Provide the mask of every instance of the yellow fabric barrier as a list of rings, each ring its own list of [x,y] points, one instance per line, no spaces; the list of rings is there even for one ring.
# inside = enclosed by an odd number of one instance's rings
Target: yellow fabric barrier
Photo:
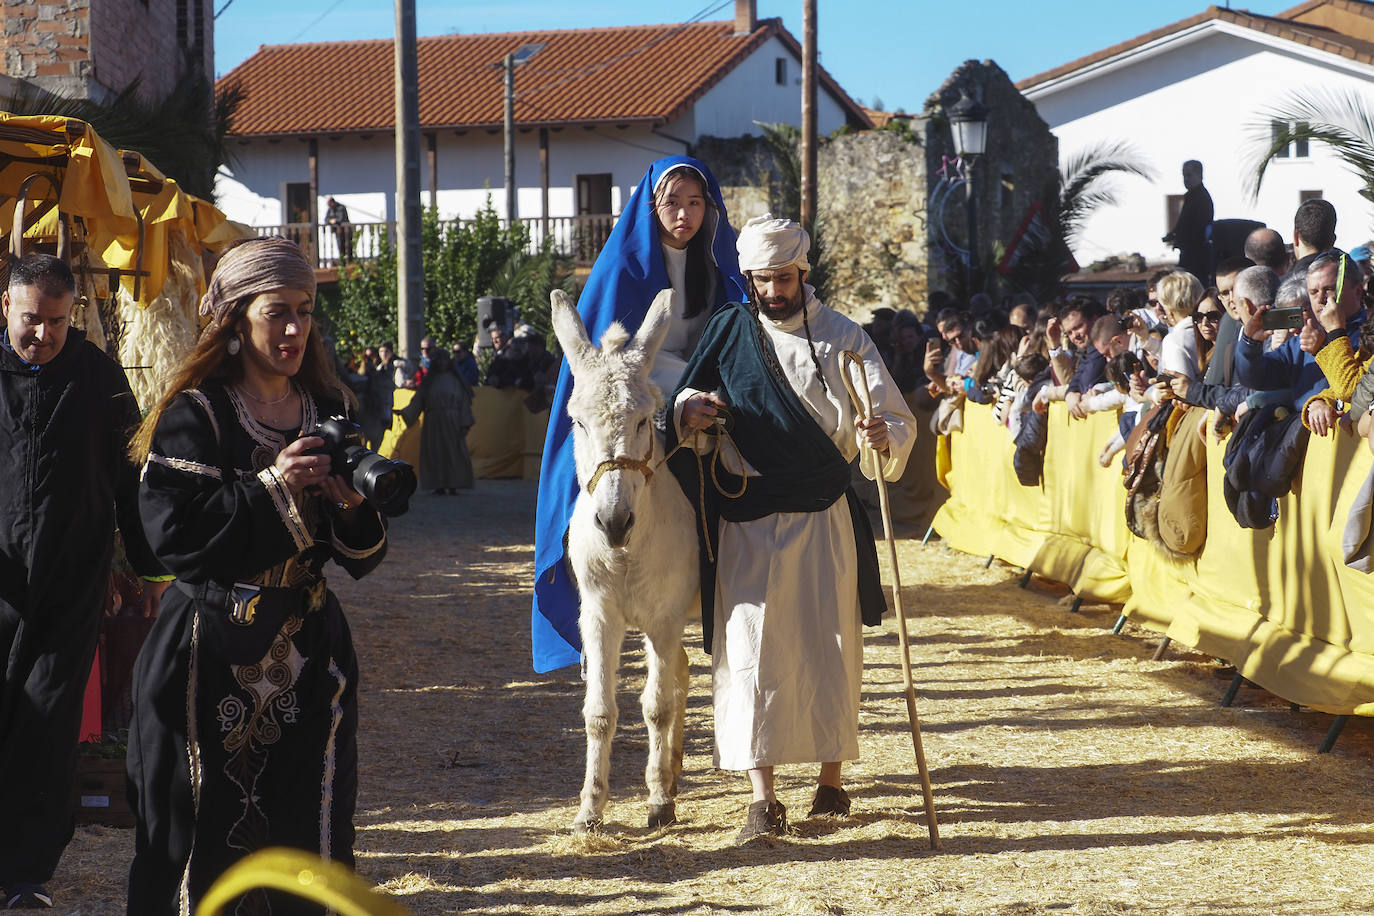
[[[419,463],[420,444],[423,422],[423,415],[413,424],[408,424],[398,415],[393,413],[391,427],[385,431],[377,452],[387,458],[403,460],[418,469]],[[409,405],[415,394],[414,390],[401,388],[393,390],[393,411],[400,411]]]
[[[479,478],[509,478],[538,479],[549,410],[533,414],[524,405],[525,392],[520,389],[479,386],[474,389],[473,410],[475,422],[467,436],[475,476]],[[405,460],[418,467],[419,450],[423,416],[411,426],[398,416],[393,416],[393,426],[386,432],[379,452],[385,456]],[[394,391],[393,410],[400,410],[409,404],[414,392],[406,388]]]
[[[1124,604],[1127,617],[1183,644],[1230,661],[1250,680],[1286,700],[1334,714],[1374,715],[1374,576],[1352,571],[1342,563],[1341,538],[1353,500],[1371,469],[1371,455],[1362,443],[1348,437],[1311,439],[1298,493],[1280,499],[1279,520],[1271,531],[1240,529],[1226,507],[1223,492],[1225,443],[1208,442],[1208,533],[1203,551],[1192,561],[1174,561],[1149,543],[1131,536],[1124,525],[1124,490],[1117,460],[1109,469],[1099,468],[1095,458],[1115,429],[1115,414],[1090,416],[1086,421],[1070,421],[1062,405],[1051,406],[1044,488],[1021,487],[1012,470],[1010,436],[993,422],[988,406],[967,404],[963,432],[949,436],[951,495],[933,525],[951,546],[975,555],[993,555],[1069,585],[1079,596]]]
[[[1238,527],[1227,509],[1223,497],[1223,444],[1208,444],[1208,537],[1202,553],[1192,562],[1174,563],[1140,541],[1132,548],[1129,569],[1135,592],[1125,611],[1131,619],[1205,652],[1231,661],[1249,680],[1290,701],[1335,714],[1374,715],[1374,576],[1350,570],[1342,562],[1341,537],[1355,496],[1370,471],[1371,455],[1362,443],[1342,434],[1338,439],[1311,437],[1298,492],[1279,500],[1279,518],[1273,530],[1255,531]]]
[[[964,430],[948,436],[952,463],[947,478],[952,494],[936,516],[933,526],[951,546],[976,555],[995,556],[1069,585],[1077,595],[1099,601],[1123,604],[1131,593],[1126,568],[1126,551],[1130,538],[1124,519],[1124,491],[1118,466],[1103,469],[1095,458],[1116,429],[1115,415],[1100,414],[1070,424],[1062,404],[1052,405],[1043,486],[1022,487],[1012,468],[1013,447],[1007,430],[994,422],[990,406],[967,403],[964,410]]]

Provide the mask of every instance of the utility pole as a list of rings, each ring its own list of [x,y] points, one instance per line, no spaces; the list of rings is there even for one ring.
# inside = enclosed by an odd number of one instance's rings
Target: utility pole
[[[424,332],[423,272],[421,247],[418,79],[415,0],[395,0],[396,31],[395,44],[395,134],[398,256],[397,263],[397,352],[407,358],[418,354],[418,344]]]
[[[515,60],[514,54],[508,54],[503,58],[504,80],[504,146],[506,213],[507,229],[514,226],[517,215],[515,175],[514,128],[514,82]]]
[[[817,0],[803,0],[802,116],[801,142],[802,176],[800,223],[812,233],[816,214],[817,178],[817,120],[816,116],[817,84]]]

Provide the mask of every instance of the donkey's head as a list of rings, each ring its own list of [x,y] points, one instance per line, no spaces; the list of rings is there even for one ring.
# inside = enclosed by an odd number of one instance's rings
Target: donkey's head
[[[611,548],[624,547],[636,520],[635,508],[653,474],[652,465],[659,453],[652,415],[663,406],[663,395],[648,377],[652,361],[667,331],[671,316],[671,291],[665,289],[655,299],[634,338],[616,321],[603,333],[599,348],[590,341],[584,324],[567,293],[555,289],[551,297],[553,325],[574,379],[567,410],[573,425],[574,452],[582,498],[593,502],[595,525]]]

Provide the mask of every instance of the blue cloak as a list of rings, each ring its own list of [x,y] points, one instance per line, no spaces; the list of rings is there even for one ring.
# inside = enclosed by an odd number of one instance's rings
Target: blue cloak
[[[738,268],[735,233],[730,226],[717,180],[703,163],[687,156],[672,156],[654,162],[631,195],[595,263],[577,304],[592,341],[597,341],[612,321],[619,321],[631,335],[638,330],[655,296],[670,285],[661,249],[652,195],[662,177],[673,168],[686,165],[701,173],[718,214],[710,249],[717,273],[711,312],[731,301],[744,301],[744,283]],[[566,359],[562,360],[550,414],[540,473],[536,521],[535,576],[531,627],[534,670],[544,672],[579,663],[581,648],[578,620],[579,598],[564,561],[564,542],[578,490],[567,406],[572,380]],[[700,231],[711,231],[707,220]]]

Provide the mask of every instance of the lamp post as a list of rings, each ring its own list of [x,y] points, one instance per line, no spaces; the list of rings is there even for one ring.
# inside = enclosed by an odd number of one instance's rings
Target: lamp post
[[[988,108],[966,94],[947,111],[956,149],[961,158],[965,160],[968,235],[967,294],[970,298],[974,293],[977,274],[978,242],[974,165],[976,159],[984,154],[986,145]]]

